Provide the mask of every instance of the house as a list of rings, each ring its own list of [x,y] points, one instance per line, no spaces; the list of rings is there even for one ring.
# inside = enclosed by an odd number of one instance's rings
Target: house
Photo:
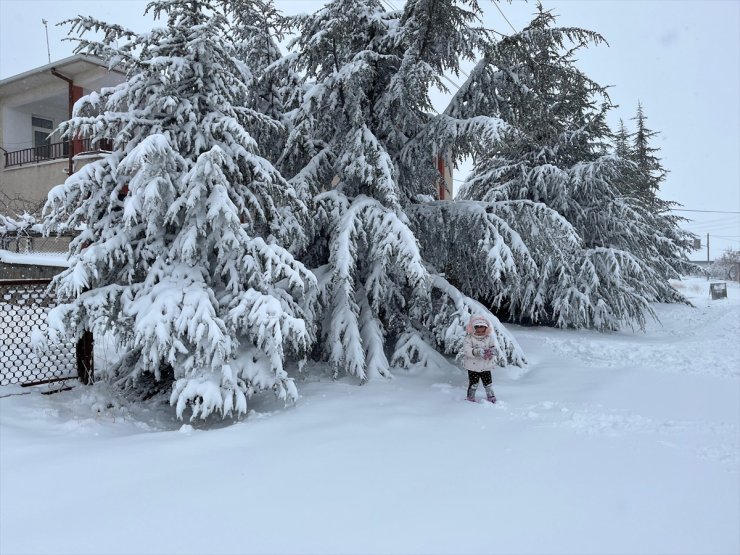
[[[115,86],[125,80],[125,75],[117,70],[109,70],[103,61],[95,57],[79,54],[0,81],[0,208],[0,213],[38,212],[43,205],[50,189],[64,181],[68,175],[101,155],[106,150],[99,145],[91,145],[89,139],[66,141],[54,131],[60,123],[70,118],[74,103],[85,95],[104,87]],[[452,200],[452,172],[441,156],[433,160],[441,175],[438,186],[438,198]]]
[[[125,74],[116,70],[109,71],[104,61],[94,57],[79,54],[0,81],[0,203],[0,212],[4,209],[18,213],[24,211],[37,212],[43,204],[50,189],[64,181],[67,175],[95,158],[100,151],[100,145],[91,145],[89,140],[63,140],[54,131],[60,123],[70,118],[73,104],[85,95],[104,87],[115,86],[125,80]]]

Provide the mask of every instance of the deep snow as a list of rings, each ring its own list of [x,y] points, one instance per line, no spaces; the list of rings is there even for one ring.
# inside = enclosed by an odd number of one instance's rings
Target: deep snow
[[[657,305],[662,324],[650,323],[647,332],[598,333],[508,326],[528,356],[528,368],[500,368],[493,377],[499,404],[464,402],[465,375],[459,370],[396,371],[394,380],[375,380],[359,388],[353,379],[330,380],[329,374],[297,379],[300,397],[296,406],[287,407],[267,396],[252,399],[248,417],[231,426],[191,424],[175,420],[171,406],[126,404],[104,383],[49,395],[8,387],[0,388],[0,514],[0,554],[23,553],[643,553],[740,553],[740,288],[728,283],[729,299],[710,301],[706,279],[688,279],[678,284],[697,306]]]

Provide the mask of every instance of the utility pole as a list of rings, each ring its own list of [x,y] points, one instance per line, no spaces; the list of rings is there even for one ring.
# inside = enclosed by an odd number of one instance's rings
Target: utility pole
[[[707,233],[707,242],[706,240],[707,248],[707,262],[710,262],[710,258],[709,243],[709,233]]]
[[[50,58],[49,38],[48,35],[48,22],[46,19],[42,19],[42,22],[45,27],[46,35],[47,55],[49,64],[51,63]]]

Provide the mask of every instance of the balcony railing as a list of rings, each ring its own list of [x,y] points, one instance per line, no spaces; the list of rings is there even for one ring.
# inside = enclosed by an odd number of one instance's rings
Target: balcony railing
[[[34,164],[45,161],[68,158],[70,154],[70,144],[67,140],[63,142],[52,143],[16,151],[8,152],[4,153],[5,159],[5,167],[20,166],[28,164]],[[91,142],[89,138],[74,142],[81,143],[80,153],[90,150]]]

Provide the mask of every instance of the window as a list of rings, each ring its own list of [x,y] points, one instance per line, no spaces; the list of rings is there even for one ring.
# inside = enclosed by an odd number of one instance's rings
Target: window
[[[49,135],[54,128],[53,120],[47,118],[36,116],[32,116],[33,145],[35,150],[35,158],[47,159],[51,157],[50,140]]]
[[[48,129],[49,131],[53,130],[54,126],[53,125],[53,121],[49,119],[35,116],[32,116],[32,126],[36,128]]]

